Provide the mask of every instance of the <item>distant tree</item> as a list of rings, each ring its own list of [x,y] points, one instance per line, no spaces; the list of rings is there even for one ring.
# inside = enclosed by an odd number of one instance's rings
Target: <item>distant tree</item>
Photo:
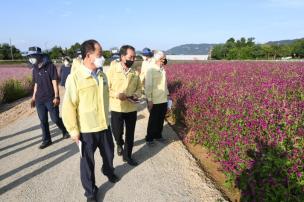
[[[80,46],[80,42],[79,44],[78,42],[74,44],[68,49],[67,50],[66,55],[70,57],[71,58],[75,58],[76,56],[77,51],[80,50],[81,44]]]
[[[270,59],[270,58],[272,54],[272,46],[271,46],[268,44],[264,44],[260,46],[262,47],[261,48],[264,54],[265,59],[268,59],[266,60]]]
[[[280,50],[281,54],[280,52],[281,57],[285,57],[292,56],[292,46],[290,45],[281,45]]]
[[[239,53],[240,49],[238,47],[234,47],[230,49],[229,48],[227,55],[226,53],[226,57],[223,59],[233,60],[238,59],[239,55]]]
[[[248,45],[244,47],[243,46],[240,50],[239,48],[238,55],[239,57],[236,59],[242,60],[253,59],[253,54],[252,56],[253,50],[253,46],[248,46]]]
[[[234,48],[236,45],[235,39],[233,38],[231,38],[227,40],[225,44],[225,46],[229,49]]]
[[[245,47],[246,45],[246,40],[243,36],[240,40],[237,40],[236,45],[238,48]]]
[[[224,45],[216,45],[212,48],[211,57],[213,59],[219,60],[224,58],[225,57],[224,53],[223,49],[224,51]]]
[[[260,44],[253,46],[251,50],[251,54],[252,58],[257,59],[265,59],[265,54],[263,50],[262,45],[258,45]]]
[[[294,56],[298,58],[304,58],[304,39],[300,40],[297,40],[293,45],[291,48],[292,49],[291,51]]]
[[[103,53],[103,55],[105,59],[109,59],[110,58],[112,54],[110,50],[104,50]]]
[[[63,51],[63,49],[62,48],[58,46],[55,46],[50,50],[49,55],[51,59],[58,59],[64,56]]]
[[[275,60],[279,58],[277,57],[281,57],[281,46],[276,44],[272,44],[270,45],[271,47],[271,52],[272,58]]]
[[[251,37],[247,39],[243,37],[238,40],[236,40],[233,38],[228,39],[224,45],[218,45],[214,46],[212,52],[211,57],[214,59],[240,60],[247,59],[279,59],[285,57],[291,56],[297,58],[304,58],[304,40],[298,40],[291,44],[255,44],[255,38]]]
[[[254,43],[255,38],[254,37],[250,37],[249,39],[248,37],[246,44],[248,46],[252,46],[250,47],[255,46],[255,41]]]
[[[5,43],[1,44],[0,45],[0,60],[10,60],[12,59],[11,50],[11,46],[9,44]],[[12,51],[14,60],[18,59],[22,59],[23,58],[19,49],[17,49],[13,44],[12,47]]]

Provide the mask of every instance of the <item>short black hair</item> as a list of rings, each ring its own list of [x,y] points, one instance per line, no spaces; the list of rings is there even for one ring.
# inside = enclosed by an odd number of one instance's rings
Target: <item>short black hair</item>
[[[130,49],[134,51],[135,53],[135,48],[133,46],[129,45],[123,45],[120,49],[119,53],[120,57],[123,56],[127,55],[127,50]]]
[[[88,53],[96,51],[95,50],[95,44],[100,44],[95,40],[91,39],[91,40],[84,41],[81,45],[80,49],[81,53],[82,59],[84,59]]]

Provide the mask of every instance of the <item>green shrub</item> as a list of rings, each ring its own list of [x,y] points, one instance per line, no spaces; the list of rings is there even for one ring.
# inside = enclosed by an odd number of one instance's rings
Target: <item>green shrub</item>
[[[25,78],[27,79],[21,81],[13,79],[10,79],[6,81],[1,85],[0,90],[0,102],[11,102],[24,97],[30,94],[32,86],[31,82],[29,78]]]

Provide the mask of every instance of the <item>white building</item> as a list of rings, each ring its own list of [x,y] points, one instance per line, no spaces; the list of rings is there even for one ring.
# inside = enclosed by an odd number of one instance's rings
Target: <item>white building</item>
[[[166,58],[169,60],[191,60],[189,61],[194,60],[192,61],[199,60],[208,60],[209,55],[208,57],[208,55],[166,55]]]

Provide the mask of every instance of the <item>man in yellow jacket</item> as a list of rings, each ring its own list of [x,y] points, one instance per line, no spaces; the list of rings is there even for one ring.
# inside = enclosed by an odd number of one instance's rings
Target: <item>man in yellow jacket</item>
[[[98,189],[95,184],[95,178],[94,167],[95,163],[94,158],[94,153],[98,146],[103,160],[102,173],[107,176],[110,182],[114,183],[120,180],[114,173],[113,163],[114,153],[114,145],[110,127],[110,122],[108,117],[109,113],[109,100],[108,83],[106,75],[101,71],[102,65],[102,49],[98,42],[94,40],[87,40],[81,46],[81,51],[83,59],[83,62],[77,70],[69,75],[66,84],[66,90],[62,109],[63,117],[63,121],[73,140],[75,140],[78,145],[82,145],[82,150],[80,162],[80,169],[81,181],[85,191],[85,195],[89,201],[97,201],[96,196]]]
[[[167,63],[166,55],[161,51],[154,51],[154,57],[155,61],[153,65],[147,69],[145,79],[145,91],[146,97],[148,101],[148,108],[150,113],[147,130],[146,141],[148,145],[153,145],[155,140],[163,142],[165,140],[162,136],[163,125],[168,106],[167,105],[168,101],[169,93],[167,86],[167,82],[166,73],[164,68]]]
[[[81,52],[79,49],[77,52],[77,57],[73,59],[71,69],[71,73],[76,71],[80,66],[81,68],[82,60]]]
[[[109,83],[110,102],[111,118],[111,124],[113,132],[114,137],[116,141],[117,147],[117,152],[119,156],[123,154],[123,160],[130,165],[135,166],[139,164],[132,158],[132,151],[134,143],[134,136],[135,128],[137,117],[137,108],[136,103],[141,95],[141,86],[140,79],[138,74],[131,66],[133,65],[135,58],[135,50],[132,46],[126,45],[121,47],[120,52],[120,60],[116,60],[111,63],[110,68],[107,74]],[[126,127],[125,142],[123,139],[124,127],[124,123]]]
[[[146,72],[148,67],[152,65],[150,64],[154,64],[153,52],[148,48],[144,48],[142,52],[142,56],[143,60],[140,73],[140,78],[142,86],[143,87],[144,87],[144,83]]]

